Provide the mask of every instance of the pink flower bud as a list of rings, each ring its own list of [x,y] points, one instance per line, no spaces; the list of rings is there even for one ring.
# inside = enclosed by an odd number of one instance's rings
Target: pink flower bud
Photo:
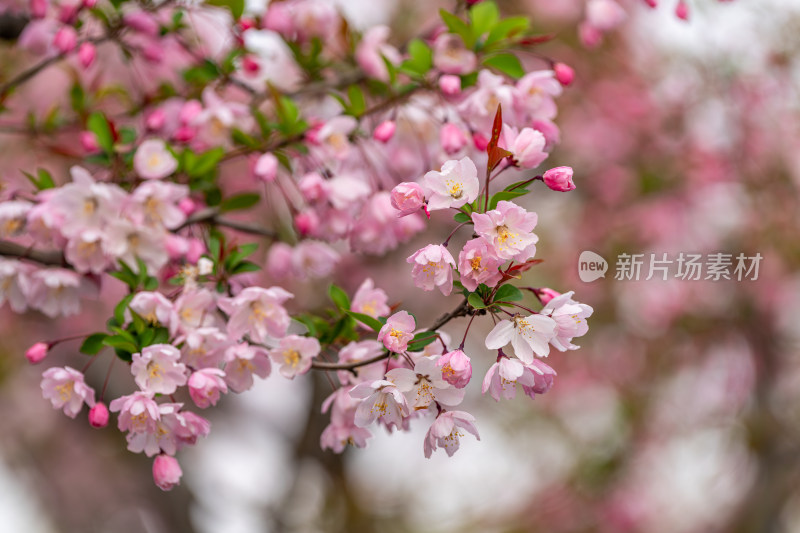
[[[153,476],[155,484],[161,489],[165,491],[169,491],[175,486],[179,484],[182,473],[181,467],[175,458],[167,455],[161,454],[156,457],[153,464]]]
[[[249,55],[242,56],[242,68],[246,73],[255,75],[260,71],[261,67],[260,63],[253,57]]]
[[[74,22],[77,15],[79,6],[77,5],[67,5],[61,5],[58,16],[58,20],[64,24],[71,24]]]
[[[45,17],[47,10],[48,4],[48,0],[30,0],[30,11],[32,18],[41,18]]]
[[[167,234],[165,241],[164,246],[167,253],[172,260],[177,260],[184,257],[189,249],[188,240],[184,237],[172,234]]]
[[[207,252],[206,245],[199,239],[195,238],[191,238],[187,240],[189,245],[186,255],[186,260],[191,263],[197,263],[201,256]]]
[[[155,18],[151,15],[142,11],[129,13],[123,16],[123,23],[127,26],[134,30],[152,37],[157,37],[159,30],[159,25]]]
[[[462,350],[459,349],[454,351],[446,353],[440,357],[436,364],[442,368],[442,376],[445,381],[457,388],[464,388],[470,381],[472,374],[472,369],[470,359]]]
[[[400,217],[415,213],[424,205],[424,192],[419,184],[412,182],[404,182],[395,186],[391,193],[391,205],[400,212],[398,215]]]
[[[178,207],[184,214],[188,216],[197,211],[199,207],[197,203],[189,197],[183,197],[178,203]]]
[[[386,120],[380,124],[376,127],[373,133],[373,138],[378,141],[385,143],[391,139],[394,134],[396,127],[395,122],[390,120]]]
[[[675,12],[676,16],[682,20],[687,21],[689,20],[689,8],[687,4],[682,0],[680,0],[677,5]]]
[[[164,125],[166,121],[166,114],[163,109],[156,109],[148,115],[145,121],[146,126],[149,130],[153,131],[157,131],[161,129]]]
[[[256,178],[266,183],[270,183],[275,181],[279,164],[277,157],[273,154],[268,152],[260,156],[254,165],[253,172]]]
[[[46,356],[50,347],[47,343],[39,342],[33,345],[26,351],[25,356],[31,364],[37,364],[43,360]]]
[[[484,151],[487,149],[489,141],[485,136],[479,133],[473,133],[473,143],[476,149],[480,151]]]
[[[572,180],[573,174],[573,169],[570,167],[556,167],[545,172],[543,176],[544,183],[552,190],[563,192],[574,190],[575,186]]]
[[[146,45],[142,51],[142,56],[148,61],[155,64],[159,64],[163,61],[164,57],[164,49],[160,43],[151,43]]]
[[[88,42],[84,42],[79,48],[78,53],[78,58],[83,68],[88,68],[94,61],[96,57],[96,50],[93,44]]]
[[[440,77],[439,82],[439,86],[442,93],[447,96],[455,96],[461,93],[461,78],[455,75],[447,74]]]
[[[453,123],[447,123],[440,129],[440,143],[442,148],[448,155],[452,155],[458,152],[466,145],[467,141],[466,137],[461,128]]]
[[[244,17],[239,20],[239,24],[243,32],[244,31],[256,27],[256,21],[253,19]]]
[[[79,135],[80,143],[84,150],[88,153],[94,153],[98,152],[100,148],[94,133],[90,131],[82,131]]]
[[[644,0],[647,5],[652,8],[656,8],[657,6],[657,0]]]
[[[194,119],[198,115],[203,111],[203,106],[198,100],[189,100],[183,104],[179,113],[179,120],[182,125],[189,125]]]
[[[556,79],[564,86],[569,86],[573,82],[575,74],[573,69],[569,66],[563,63],[559,62],[553,65],[553,70],[554,70]]]
[[[95,428],[103,428],[108,424],[109,418],[109,411],[105,404],[101,402],[97,402],[89,411],[88,417],[90,425]]]
[[[173,137],[174,140],[181,143],[188,143],[194,138],[196,134],[196,130],[189,126],[181,126],[174,132]]]
[[[295,226],[298,232],[303,236],[313,235],[319,230],[320,222],[318,215],[313,211],[305,211],[297,214],[294,219]]]
[[[540,288],[536,290],[536,294],[543,305],[545,305],[553,299],[561,295],[561,293],[549,288]]]
[[[83,6],[86,8],[90,9],[96,6],[97,0],[83,0]]]
[[[70,26],[64,26],[58,30],[54,38],[54,46],[62,53],[67,53],[73,50],[77,44],[77,33],[75,29]]]

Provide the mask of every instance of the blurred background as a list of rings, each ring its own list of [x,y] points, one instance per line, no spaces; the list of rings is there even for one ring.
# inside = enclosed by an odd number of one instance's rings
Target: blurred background
[[[327,421],[317,411],[331,387],[319,374],[289,382],[275,374],[246,394],[226,397],[211,418],[213,431],[205,441],[180,455],[185,475],[181,486],[167,494],[152,485],[149,459],[126,452],[123,434],[111,429],[97,431],[52,409],[39,393],[40,371],[26,365],[22,355],[33,339],[52,338],[79,327],[75,321],[52,322],[34,313],[21,317],[0,310],[0,509],[5,532],[220,532],[287,531],[310,532],[800,532],[800,162],[800,4],[789,0],[693,1],[689,23],[674,17],[672,1],[651,10],[641,1],[622,2],[629,18],[592,50],[580,45],[576,29],[585,9],[582,0],[499,1],[505,14],[530,13],[537,29],[558,37],[536,51],[574,67],[577,79],[558,102],[562,142],[546,164],[574,166],[577,189],[568,195],[537,189],[526,205],[538,213],[539,257],[546,261],[526,274],[523,285],[576,291],[575,298],[594,307],[588,335],[576,340],[581,350],[551,355],[547,362],[559,372],[554,389],[533,401],[524,397],[500,404],[480,395],[480,379],[494,359],[479,343],[466,346],[476,371],[463,408],[476,415],[482,441],[466,439],[453,459],[439,454],[426,461],[421,450],[426,424],[412,424],[412,432],[388,436],[379,431],[366,450],[349,449],[341,456],[319,449],[319,434]],[[757,279],[707,280],[653,279],[640,281],[615,279],[615,259],[622,253],[676,257],[681,253],[762,255]],[[367,274],[426,323],[440,314],[413,286],[400,253],[380,263],[373,259],[341,265],[337,277],[351,293]],[[422,0],[339,1],[354,27],[388,23],[398,43],[419,31],[419,18],[433,22],[438,6]],[[578,278],[578,256],[587,249],[609,260],[607,277],[586,284]],[[22,165],[9,137],[0,134],[0,168]],[[324,297],[325,282],[296,288],[308,302]],[[104,316],[103,305],[87,303],[84,322]],[[106,368],[91,368],[88,379],[102,382]],[[465,324],[456,320],[445,328],[459,337]],[[540,58],[522,55],[528,67],[543,68]],[[51,361],[75,356],[58,347]],[[420,235],[419,243],[431,242],[436,236]]]

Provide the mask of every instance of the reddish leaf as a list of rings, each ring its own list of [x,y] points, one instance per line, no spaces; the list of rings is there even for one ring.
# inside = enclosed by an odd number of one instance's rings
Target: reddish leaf
[[[532,36],[521,39],[518,44],[525,46],[530,46],[544,43],[549,41],[555,38],[555,35],[551,34],[547,34],[543,35],[537,36]]]
[[[494,120],[492,128],[492,135],[490,140],[487,146],[487,153],[489,153],[493,147],[497,147],[499,141],[499,137],[502,131],[502,127],[503,123],[502,118],[502,111],[501,106],[502,105],[498,104],[497,111]]]
[[[507,271],[512,272],[524,272],[531,268],[531,267],[544,261],[541,259],[534,259],[518,265],[512,267]]]

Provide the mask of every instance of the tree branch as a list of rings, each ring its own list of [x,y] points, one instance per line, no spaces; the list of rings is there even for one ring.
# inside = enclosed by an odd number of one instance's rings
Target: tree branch
[[[44,265],[64,267],[69,268],[62,252],[57,250],[49,251],[38,250],[22,246],[15,243],[0,240],[0,256],[24,259],[40,263]]]
[[[245,233],[262,236],[268,238],[273,239],[277,238],[277,234],[273,230],[258,225],[227,219],[219,216],[219,209],[215,207],[210,207],[197,212],[191,216],[180,226],[174,231],[177,231],[193,224],[202,223],[208,223],[236,230]]]

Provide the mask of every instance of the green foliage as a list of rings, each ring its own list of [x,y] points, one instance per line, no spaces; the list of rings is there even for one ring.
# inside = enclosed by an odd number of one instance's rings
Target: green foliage
[[[95,355],[105,346],[104,341],[109,335],[105,333],[96,333],[91,335],[90,335],[84,340],[79,349],[83,353],[89,355]]]
[[[368,315],[347,310],[346,313],[353,318],[362,323],[374,331],[378,331],[382,328],[383,324],[379,320],[372,317]]]
[[[23,171],[23,173],[34,186],[38,190],[43,190],[53,188],[55,187],[55,184],[51,174],[47,170],[43,169],[37,169],[37,175],[35,176],[27,172]]]
[[[428,331],[424,331],[416,334],[408,346],[407,351],[412,352],[417,352],[422,350],[426,346],[436,341],[438,337],[435,332]]]
[[[510,53],[503,53],[487,57],[483,60],[483,64],[496,69],[515,79],[521,78],[525,73],[525,71],[517,57]]]
[[[228,197],[220,203],[219,208],[220,213],[228,212],[230,211],[247,209],[257,204],[260,200],[260,194],[253,192],[248,193],[243,193]]]
[[[210,5],[228,8],[233,16],[234,19],[238,20],[242,15],[244,11],[245,7],[245,0],[206,0],[206,3]]]
[[[509,284],[505,284],[500,287],[495,294],[494,299],[495,302],[501,302],[499,301],[510,302],[519,301],[523,299],[523,295],[521,291],[516,287]]]
[[[422,77],[430,70],[433,64],[433,56],[432,51],[429,46],[419,39],[415,38],[409,43],[408,48],[409,58],[402,63],[401,68],[403,72],[412,76],[417,76]]]
[[[328,293],[330,298],[332,302],[336,305],[338,309],[345,312],[350,309],[350,301],[348,296],[346,292],[341,288],[334,284],[329,285]]]
[[[110,123],[108,121],[102,112],[96,111],[91,114],[87,120],[87,129],[95,135],[97,142],[104,152],[109,153],[113,152],[114,139]]]

